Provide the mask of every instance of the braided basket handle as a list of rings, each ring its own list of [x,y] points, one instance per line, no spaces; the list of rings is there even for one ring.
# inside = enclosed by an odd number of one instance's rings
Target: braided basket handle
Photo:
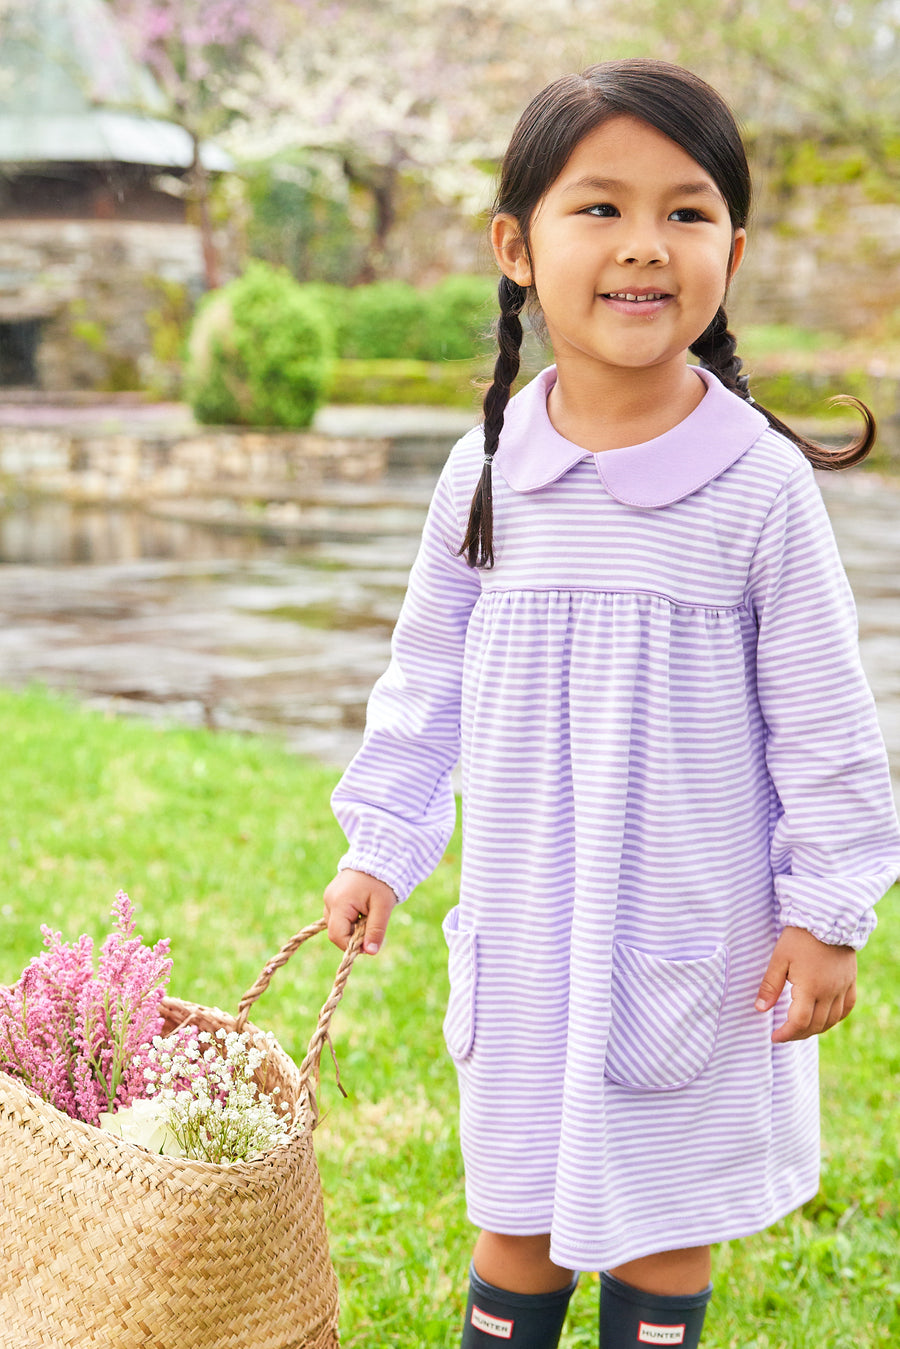
[[[315,1030],[300,1068],[301,1084],[308,1094],[314,1128],[319,1119],[315,1092],[318,1085],[320,1059],[324,1045],[329,1041],[329,1027],[334,1012],[343,995],[352,965],[362,948],[365,931],[365,917],[361,916],[356,923],[336,973],[332,989],[321,1009]],[[251,1007],[267,989],[275,972],[285,964],[303,943],[327,927],[327,919],[323,917],[295,934],[266,964],[257,979],[240,1000],[236,1022],[238,1031],[244,1030]]]

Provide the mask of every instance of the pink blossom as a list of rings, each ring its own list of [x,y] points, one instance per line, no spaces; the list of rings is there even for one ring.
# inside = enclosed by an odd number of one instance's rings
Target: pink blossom
[[[252,64],[259,49],[275,49],[280,29],[277,13],[270,0],[115,0],[114,8],[137,58],[149,65],[177,109],[184,113],[190,104],[195,113],[218,100],[219,86],[226,86],[237,66]],[[205,88],[210,79],[217,85],[216,91]]]
[[[93,968],[93,944],[87,936],[68,946],[58,933],[42,927],[46,952],[33,959],[14,986],[0,988],[0,1069],[22,1079],[30,1087],[65,1113],[96,1125],[100,1113],[143,1094],[144,1082],[139,1050],[163,1029],[159,1008],[172,969],[167,939],[147,948],[134,932],[134,911],[126,892],[118,891],[113,911],[114,927],[101,948],[96,974]]]

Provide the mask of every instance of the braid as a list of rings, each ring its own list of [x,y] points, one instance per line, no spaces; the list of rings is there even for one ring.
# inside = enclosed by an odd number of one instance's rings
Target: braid
[[[499,353],[494,366],[493,380],[484,397],[484,465],[472,500],[467,530],[458,554],[465,554],[468,566],[490,568],[494,563],[493,542],[492,463],[498,445],[511,388],[519,372],[522,326],[519,316],[527,298],[527,290],[503,275],[498,286],[500,313],[497,328]]]
[[[875,443],[877,428],[872,411],[858,399],[847,396],[833,401],[857,408],[864,420],[864,429],[857,438],[845,446],[837,448],[821,445],[802,436],[790,428],[773,413],[755,402],[750,394],[748,377],[741,374],[742,362],[736,353],[736,340],[729,328],[725,308],[721,305],[710,325],[689,348],[699,358],[701,366],[715,374],[727,389],[755,405],[772,427],[798,446],[815,468],[829,470],[846,468],[861,462],[868,454]]]
[[[737,340],[729,330],[727,316],[724,306],[720,306],[710,325],[691,346],[690,350],[700,358],[701,366],[713,372],[728,389],[744,399],[750,401],[748,376],[740,374],[743,363],[736,353]]]

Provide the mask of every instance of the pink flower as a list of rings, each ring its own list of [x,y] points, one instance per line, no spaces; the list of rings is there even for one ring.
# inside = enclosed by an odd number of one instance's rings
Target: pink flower
[[[87,935],[68,946],[58,932],[42,927],[46,952],[34,958],[13,987],[0,987],[0,1069],[18,1077],[61,1111],[95,1125],[101,1112],[126,1104],[145,1090],[140,1052],[164,1027],[159,1008],[172,970],[167,939],[147,948],[135,931],[134,912],[127,893],[118,891],[113,911],[114,929],[102,944],[96,974],[93,968],[93,945]]]

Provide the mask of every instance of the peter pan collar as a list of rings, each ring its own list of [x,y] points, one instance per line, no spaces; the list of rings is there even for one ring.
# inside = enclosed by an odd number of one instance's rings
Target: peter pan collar
[[[622,504],[650,508],[664,507],[691,495],[724,472],[753,445],[769,424],[761,412],[726,389],[713,373],[692,366],[708,388],[698,407],[683,421],[663,435],[643,443],[591,454],[560,435],[551,424],[547,411],[547,398],[556,380],[556,367],[551,365],[510,400],[494,464],[511,488],[527,494],[555,482],[584,458],[591,459],[608,493]]]

